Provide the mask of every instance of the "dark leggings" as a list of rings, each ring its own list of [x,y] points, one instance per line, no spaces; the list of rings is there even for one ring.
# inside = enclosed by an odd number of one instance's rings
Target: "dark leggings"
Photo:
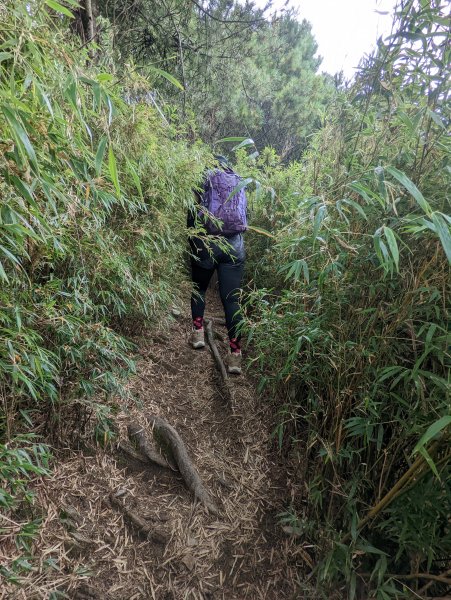
[[[196,289],[191,298],[191,304],[192,318],[203,317],[205,310],[205,296],[210,280],[216,268],[218,272],[218,277],[220,297],[224,307],[226,323],[228,331],[229,339],[240,339],[239,326],[242,320],[242,316],[239,304],[239,297],[244,267],[244,247],[241,241],[241,246],[231,255],[215,249],[213,256],[205,260],[197,261],[193,258],[191,262],[192,272],[192,279]]]

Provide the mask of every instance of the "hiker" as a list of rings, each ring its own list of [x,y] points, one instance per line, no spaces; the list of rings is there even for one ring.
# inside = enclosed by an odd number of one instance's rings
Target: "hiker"
[[[243,188],[231,197],[231,192],[240,184],[240,178],[230,167],[225,157],[215,156],[218,166],[207,174],[202,193],[196,193],[199,207],[197,214],[188,213],[188,227],[203,225],[209,238],[190,237],[192,279],[194,286],[191,302],[193,325],[190,341],[193,348],[197,349],[205,347],[204,328],[205,296],[212,275],[217,269],[220,296],[224,308],[229,340],[229,349],[226,361],[228,372],[232,374],[241,374],[241,366],[240,325],[243,320],[239,304],[239,297],[244,267],[245,253],[243,234],[247,227],[246,214],[246,196]]]

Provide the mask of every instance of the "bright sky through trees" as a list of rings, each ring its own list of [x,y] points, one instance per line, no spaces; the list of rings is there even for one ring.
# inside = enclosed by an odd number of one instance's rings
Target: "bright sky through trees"
[[[312,30],[319,46],[318,54],[324,58],[320,69],[333,74],[343,69],[347,78],[352,77],[361,57],[371,51],[380,35],[385,36],[390,34],[393,11],[397,0],[290,0],[287,6],[299,8],[299,19],[306,18],[312,25]],[[281,8],[284,4],[283,0],[275,0],[274,8]],[[260,6],[265,5],[265,0],[257,0],[256,4]],[[384,12],[389,14],[379,14]]]

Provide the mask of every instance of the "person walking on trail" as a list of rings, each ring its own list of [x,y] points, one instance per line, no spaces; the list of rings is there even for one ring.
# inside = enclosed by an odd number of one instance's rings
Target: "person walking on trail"
[[[218,167],[208,173],[201,193],[195,193],[198,197],[198,207],[195,212],[190,212],[188,218],[188,227],[203,226],[207,235],[202,237],[194,236],[190,238],[192,279],[194,286],[191,302],[193,328],[190,338],[190,342],[193,348],[197,349],[205,347],[204,329],[205,295],[213,273],[217,270],[220,296],[224,308],[229,340],[229,349],[226,361],[228,372],[234,374],[241,374],[241,365],[240,326],[243,319],[239,304],[239,298],[244,268],[245,252],[243,233],[247,227],[246,213],[247,209],[244,188],[239,189],[241,179],[230,167],[224,156],[215,156]]]

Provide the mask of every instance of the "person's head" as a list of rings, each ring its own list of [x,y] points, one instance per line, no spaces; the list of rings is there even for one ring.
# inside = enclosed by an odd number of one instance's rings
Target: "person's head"
[[[230,166],[226,157],[222,155],[214,155],[214,157],[220,168],[230,168]]]

